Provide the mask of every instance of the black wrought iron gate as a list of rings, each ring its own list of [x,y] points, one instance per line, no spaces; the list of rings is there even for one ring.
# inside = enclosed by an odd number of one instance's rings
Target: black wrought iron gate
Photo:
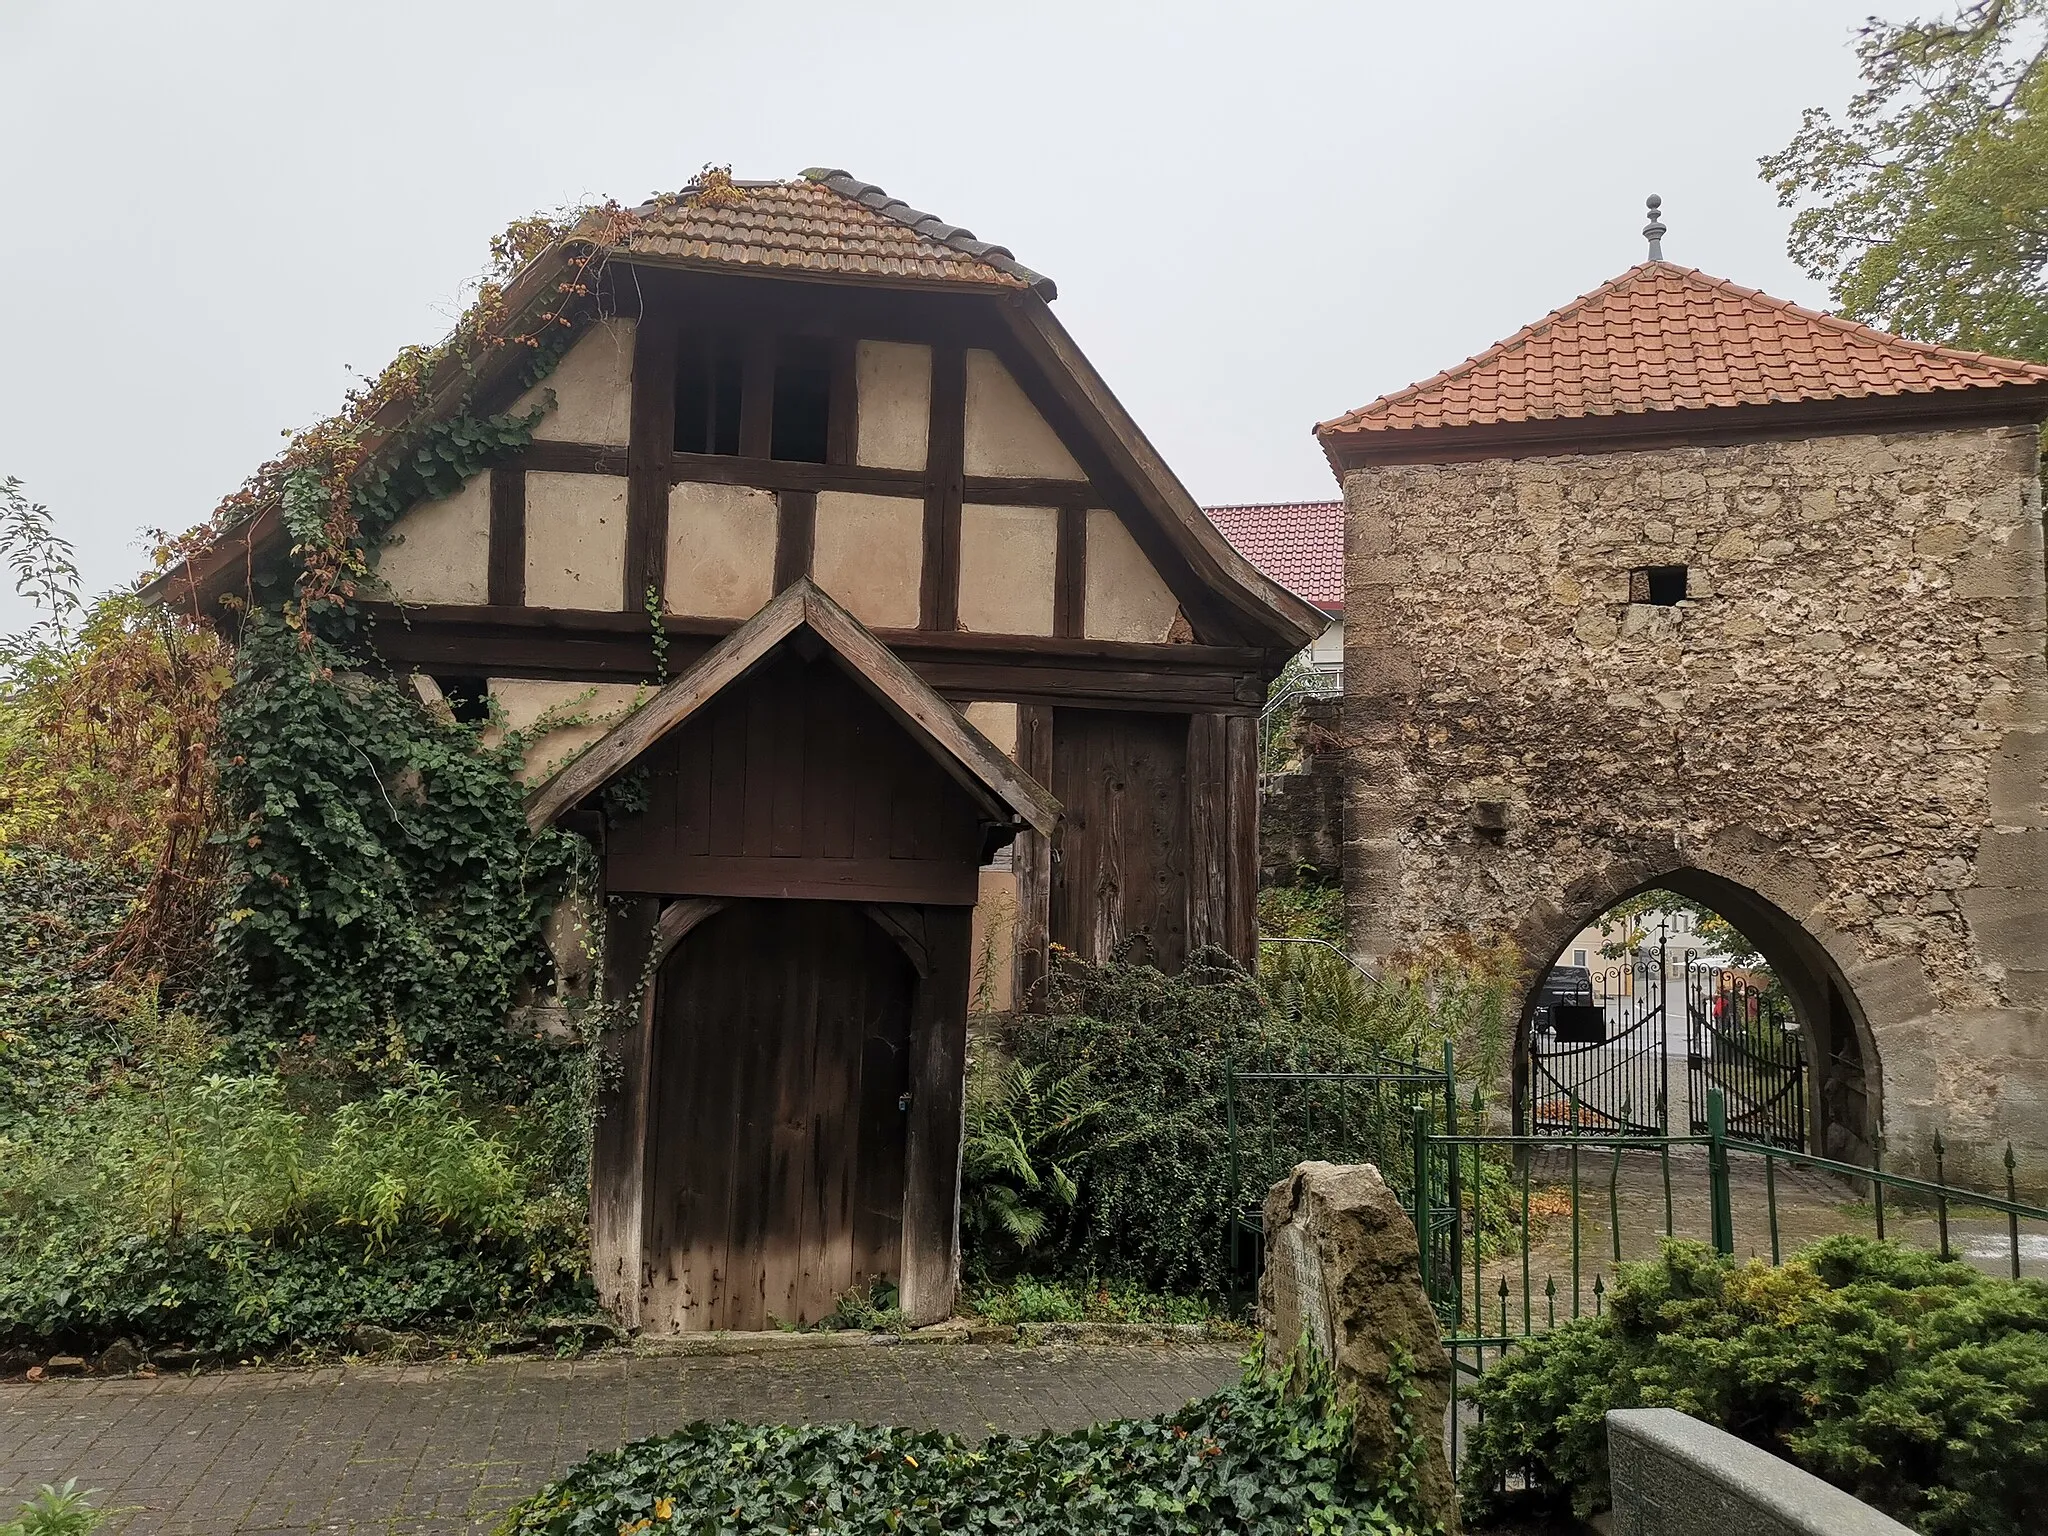
[[[1665,945],[1598,970],[1554,967],[1537,1004],[1523,1081],[1523,1103],[1528,1129],[1534,1133],[1569,1131],[1591,1136],[1662,1135],[1668,1130],[1668,1073]]]
[[[1692,1134],[1706,1134],[1707,1091],[1720,1088],[1724,1096],[1728,1136],[1804,1151],[1807,1140],[1807,1068],[1803,1036],[1787,997],[1769,974],[1687,964],[1685,983],[1688,1041],[1688,1078]]]

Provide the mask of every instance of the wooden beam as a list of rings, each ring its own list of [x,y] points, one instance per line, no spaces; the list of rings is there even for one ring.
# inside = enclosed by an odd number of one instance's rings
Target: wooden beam
[[[1190,715],[1187,763],[1188,820],[1190,852],[1188,874],[1188,942],[1191,949],[1208,945],[1229,948],[1231,855],[1226,717],[1207,712]]]
[[[950,343],[934,347],[926,473],[924,536],[919,628],[949,632],[958,628],[959,562],[963,496],[966,371],[964,347]]]
[[[778,493],[777,539],[774,572],[774,586],[778,591],[810,575],[813,557],[817,496],[815,491],[785,490]]]
[[[910,1101],[906,1141],[899,1294],[901,1307],[917,1325],[939,1322],[951,1314],[960,1273],[959,1209],[966,1058],[966,1023],[972,967],[971,912],[963,908],[932,908],[925,913],[925,937],[932,968],[917,984],[910,1029]]]
[[[1056,534],[1054,632],[1059,637],[1078,638],[1085,635],[1086,556],[1088,508],[1061,507]]]
[[[532,442],[509,462],[526,470],[559,473],[581,473],[618,476],[630,473],[630,449],[607,445],[536,440]]]
[[[837,490],[874,494],[923,495],[927,482],[926,471],[860,465],[852,461],[853,445],[831,442],[829,434],[855,431],[857,424],[843,421],[835,392],[832,423],[828,428],[828,453],[846,452],[847,459],[829,458],[825,464],[702,453],[672,452],[670,470],[672,480],[741,485],[770,490]],[[962,476],[962,497],[967,503],[1065,507],[1104,506],[1104,495],[1087,481],[1025,476]],[[599,444],[536,441],[510,461],[529,470],[608,475],[628,474],[628,449]]]
[[[525,602],[526,526],[526,471],[514,465],[500,465],[489,470],[489,522],[487,568],[487,590],[491,605],[518,606]]]
[[[771,490],[834,490],[912,496],[922,495],[926,479],[921,471],[694,453],[674,453],[671,462],[672,480],[741,485]]]
[[[1077,508],[1098,507],[1106,504],[1103,493],[1089,481],[1040,477],[968,476],[964,480],[964,500],[969,503]]]
[[[1053,835],[1027,830],[1013,844],[1013,869],[1018,883],[1013,997],[1017,1008],[1034,1008],[1043,1003],[1041,988],[1047,971]],[[1052,708],[1028,703],[1018,708],[1017,761],[1021,770],[1050,789],[1052,778]]]
[[[682,890],[703,898],[843,901],[848,902],[973,907],[978,895],[978,871],[971,863],[943,860],[771,857],[739,855],[676,856],[662,850],[644,852],[618,850],[607,855],[605,866],[607,888],[619,892],[671,893]]]
[[[658,967],[675,947],[690,931],[728,905],[726,901],[714,898],[687,897],[667,902],[661,909],[652,940],[648,964]]]
[[[924,682],[947,699],[1034,702],[1089,707],[1256,713],[1265,698],[1266,657],[1257,651],[1049,637],[1014,637],[914,630],[872,632]],[[464,606],[403,608],[387,603],[365,603],[374,651],[391,667],[584,681],[654,681],[657,669],[647,620],[640,614]],[[736,621],[672,615],[663,618],[669,675],[677,676],[738,627]]]
[[[1227,897],[1222,945],[1248,968],[1256,968],[1258,940],[1259,798],[1257,720],[1246,715],[1225,718],[1225,775],[1228,788],[1226,840],[1229,848]]]
[[[928,977],[933,971],[932,957],[926,941],[924,911],[920,906],[895,903],[869,903],[863,909],[900,947],[920,977]]]
[[[629,430],[625,566],[621,610],[627,613],[644,612],[650,588],[659,597],[666,592],[666,561],[669,481],[667,470],[673,448],[678,335],[673,313],[652,305],[636,328]]]
[[[605,925],[604,984],[607,1001],[635,1004],[625,1024],[604,1033],[597,1046],[605,1064],[597,1076],[598,1112],[591,1136],[590,1207],[593,1279],[602,1303],[628,1328],[640,1321],[648,1083],[656,985],[648,959],[662,904],[652,897],[601,901]]]
[[[858,395],[857,339],[851,336],[838,336],[832,342],[832,374],[828,407],[827,442],[827,463],[836,466],[852,466],[857,460],[859,402]]]

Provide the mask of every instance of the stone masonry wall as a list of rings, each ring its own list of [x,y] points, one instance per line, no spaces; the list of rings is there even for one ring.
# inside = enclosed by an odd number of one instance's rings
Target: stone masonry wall
[[[2036,432],[2023,426],[1355,470],[1347,474],[1346,727],[1352,766],[1346,885],[1355,947],[1382,956],[1450,930],[1509,935],[1521,942],[1533,979],[1581,923],[1645,884],[1678,884],[1744,922],[1786,970],[1801,971],[1810,1015],[1838,988],[1835,1055],[1860,1056],[1891,1159],[1920,1163],[1938,1126],[1974,1176],[1999,1176],[1992,1139],[2013,1138],[2034,1187],[2048,1186],[2048,802],[2044,802],[2044,576]],[[1676,607],[1629,602],[1631,568],[1684,564],[1688,586]]]

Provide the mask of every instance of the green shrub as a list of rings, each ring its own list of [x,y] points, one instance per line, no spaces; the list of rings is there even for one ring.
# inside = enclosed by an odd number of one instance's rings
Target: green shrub
[[[314,1048],[376,1076],[386,1062],[412,1060],[447,1069],[509,1101],[563,1068],[562,1054],[506,1026],[517,986],[549,964],[540,929],[550,906],[567,890],[585,844],[561,831],[528,831],[517,736],[489,745],[477,727],[436,718],[402,685],[366,676],[359,658],[265,616],[253,618],[240,643],[236,684],[223,701],[217,741],[230,910],[220,920],[209,1010],[232,1026],[247,1060],[266,1064],[280,1051]]]
[[[1228,1222],[1233,1209],[1258,1202],[1270,1184],[1303,1158],[1375,1162],[1400,1186],[1411,1163],[1413,1089],[1336,1083],[1243,1084],[1237,1097],[1239,1185],[1230,1188],[1227,1083],[1230,1072],[1386,1072],[1420,1053],[1426,1066],[1441,1066],[1444,1019],[1481,1042],[1504,1033],[1505,988],[1501,954],[1447,954],[1376,981],[1364,981],[1338,955],[1290,946],[1268,946],[1284,953],[1256,980],[1218,950],[1198,950],[1178,977],[1116,960],[1099,968],[1066,962],[1048,984],[1048,1013],[1010,1019],[994,1049],[977,1053],[970,1092],[964,1193],[970,1268],[983,1281],[1017,1273],[1104,1278],[1152,1290],[1219,1296],[1228,1289]],[[1508,1185],[1495,1181],[1502,1211]]]
[[[1305,1155],[1398,1161],[1409,1112],[1389,1095],[1357,1094],[1327,1084],[1268,1094],[1240,1106],[1240,1189],[1230,1189],[1226,1080],[1229,1069],[1363,1071],[1379,1061],[1369,1047],[1318,1020],[1275,1012],[1256,981],[1217,950],[1202,950],[1174,977],[1142,965],[1066,966],[1052,983],[1049,1014],[1019,1016],[1006,1026],[1001,1053],[1057,1084],[1085,1080],[1093,1108],[1083,1133],[1059,1146],[1059,1165],[1078,1186],[1073,1205],[1042,1201],[1050,1229],[1022,1259],[1032,1273],[1103,1277],[1153,1290],[1221,1295],[1226,1289],[1228,1214]],[[983,1245],[972,1257],[981,1275],[1009,1273],[1020,1267],[1012,1244]],[[969,1209],[982,1197],[978,1173],[967,1189]],[[1000,1070],[978,1057],[978,1071]]]
[[[316,1117],[289,1104],[285,1082],[274,1076],[176,1075],[158,1088],[127,1082],[0,1138],[0,1217],[20,1238],[85,1228],[119,1235],[251,1234],[332,1226],[361,1229],[374,1242],[406,1220],[486,1237],[518,1230],[527,1187],[505,1143],[485,1133],[441,1077],[420,1071],[407,1083]]]
[[[278,1077],[202,1076],[179,1069],[155,1087],[133,1077],[0,1137],[0,1341],[96,1350],[118,1337],[240,1354],[332,1340],[358,1322],[405,1329],[444,1329],[515,1312],[585,1304],[583,1203],[470,1117],[444,1079],[418,1071],[404,1084],[319,1115],[294,1106]]]
[[[1213,1320],[1210,1305],[1202,1298],[1149,1292],[1125,1283],[1110,1284],[1092,1280],[1044,1280],[1023,1274],[1008,1282],[971,1287],[963,1299],[963,1309],[994,1323],[1100,1322],[1122,1324],[1198,1324]]]
[[[92,994],[108,967],[100,956],[142,894],[137,879],[32,846],[0,847],[0,1135],[41,1113],[119,1064],[126,1052],[117,1004]]]
[[[802,1530],[820,1536],[892,1533],[1013,1533],[1017,1536],[1066,1536],[1070,1533],[1242,1533],[1247,1536],[1415,1531],[1412,1492],[1357,1486],[1345,1461],[1350,1420],[1331,1403],[1327,1377],[1310,1372],[1297,1390],[1250,1375],[1238,1386],[1154,1420],[1110,1422],[1065,1435],[994,1436],[973,1447],[955,1435],[843,1424],[798,1428],[708,1422],[591,1457],[513,1511],[501,1529],[508,1536],[605,1536],[669,1530],[730,1536]]]
[[[425,1226],[392,1232],[381,1249],[369,1249],[360,1234],[331,1230],[266,1238],[241,1234],[56,1237],[32,1247],[10,1243],[0,1270],[0,1344],[93,1352],[124,1336],[150,1346],[184,1346],[239,1357],[338,1341],[360,1323],[401,1331],[440,1332],[510,1314],[589,1310],[591,1296],[580,1253],[530,1238],[479,1241]]]
[[[1466,1496],[1481,1512],[1500,1507],[1503,1479],[1526,1472],[1531,1488],[1587,1512],[1609,1501],[1603,1416],[1609,1408],[1672,1406],[1778,1453],[1932,1536],[2015,1536],[2038,1531],[2039,1490],[2048,1484],[2048,1283],[1991,1279],[1958,1262],[1846,1235],[1822,1240],[1779,1269],[1720,1258],[1698,1244],[1669,1243],[1659,1261],[1623,1266],[1605,1318],[1577,1321],[1533,1340],[1483,1377],[1473,1397],[1481,1410],[1461,1467]]]
[[[1346,940],[1344,894],[1341,885],[1317,883],[1305,878],[1291,885],[1262,887],[1258,895],[1259,932],[1263,938],[1316,939],[1340,945]]]
[[[59,1486],[43,1485],[35,1495],[21,1505],[15,1518],[0,1525],[0,1536],[84,1536],[104,1524],[106,1515],[91,1504],[92,1493],[79,1491],[75,1478]]]

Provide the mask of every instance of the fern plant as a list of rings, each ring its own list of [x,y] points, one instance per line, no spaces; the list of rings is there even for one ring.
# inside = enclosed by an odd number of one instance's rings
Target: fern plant
[[[1093,1152],[1086,1130],[1108,1105],[1092,1097],[1086,1068],[1058,1078],[1039,1066],[1010,1061],[997,1072],[992,1083],[970,1098],[963,1164],[963,1220],[974,1252],[984,1255],[1007,1248],[1022,1257],[1040,1244],[1061,1214],[1073,1208],[1080,1193],[1075,1173]]]

